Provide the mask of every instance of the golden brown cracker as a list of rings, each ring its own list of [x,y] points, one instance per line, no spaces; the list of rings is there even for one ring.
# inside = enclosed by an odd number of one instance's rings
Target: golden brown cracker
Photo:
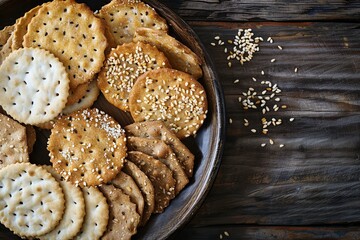
[[[79,101],[85,95],[90,83],[91,82],[89,82],[78,85],[76,88],[72,89],[70,89],[69,94],[66,105],[67,106],[71,105]]]
[[[4,27],[1,31],[0,29],[0,52],[1,50],[8,40],[12,34],[15,28],[15,26],[13,25],[9,26]]]

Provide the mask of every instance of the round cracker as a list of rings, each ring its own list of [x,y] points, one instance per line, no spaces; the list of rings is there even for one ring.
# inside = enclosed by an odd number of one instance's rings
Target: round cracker
[[[87,186],[95,186],[106,183],[114,178],[122,168],[126,154],[126,140],[124,132],[120,125],[110,116],[105,113],[95,108],[80,110],[69,115],[63,116],[56,121],[50,135],[47,148],[50,152],[50,160],[57,172],[61,174],[65,179],[73,183],[82,187]]]
[[[15,26],[13,25],[9,26],[4,27],[1,31],[0,29],[0,51],[1,51],[3,47],[6,43],[12,34],[15,28]]]
[[[104,66],[98,76],[98,85],[105,98],[113,105],[124,111],[129,111],[128,100],[129,94],[136,80],[139,76],[147,71],[164,67],[170,68],[170,65],[167,59],[162,52],[158,51],[157,48],[148,44],[139,42],[135,43],[129,43],[117,46],[117,48],[112,50],[108,56]]]
[[[100,188],[106,198],[107,198],[109,206],[109,221],[107,230],[102,238],[104,240],[110,240],[117,239],[130,240],[133,235],[137,233],[137,227],[140,221],[140,216],[137,212],[136,204],[131,201],[129,196],[124,193],[121,189],[117,188],[112,185],[102,185]]]
[[[0,220],[4,225],[15,233],[23,237],[37,237],[47,233],[56,227],[63,215],[65,204],[64,195],[59,184],[51,175],[51,174],[41,167],[28,163],[15,163],[0,170]]]
[[[85,202],[86,212],[85,218],[80,232],[74,239],[78,240],[89,239],[94,240],[98,240],[103,235],[106,230],[108,224],[109,216],[109,206],[107,203],[106,199],[102,193],[98,188],[94,187],[86,187],[82,189],[84,197]]]
[[[93,12],[84,4],[79,4],[71,0],[54,1],[44,5],[40,8],[37,14],[31,21],[28,26],[28,30],[24,38],[23,46],[28,47],[39,47],[49,50],[63,62],[67,70],[70,80],[70,85],[72,89],[80,84],[85,83],[91,80],[97,72],[99,72],[105,58],[104,52],[107,45],[107,41],[104,32],[104,28],[100,19],[94,16]]]
[[[0,91],[2,96],[0,99],[0,104],[8,114],[18,121],[24,123],[33,125],[43,123],[53,119],[60,113],[65,106],[67,100],[69,88],[69,79],[62,63],[52,54],[46,50],[35,48],[22,48],[13,52],[8,56],[0,67]]]
[[[70,90],[66,105],[67,106],[71,105],[79,101],[85,95],[87,90],[89,87],[89,82],[78,85],[76,88]]]
[[[203,86],[190,75],[186,73],[177,70],[165,68],[149,71],[140,76],[134,85],[129,97],[130,112],[135,122],[140,122],[148,120],[161,120],[175,133],[178,138],[182,139],[191,135],[195,135],[197,131],[203,123],[206,117],[207,109],[208,108],[206,94]]]
[[[111,32],[114,37],[116,44],[118,45],[132,41],[134,33],[138,27],[145,27],[152,28],[160,30],[167,32],[168,28],[166,20],[159,16],[154,9],[147,4],[140,1],[128,0],[112,0],[111,2],[103,6],[99,11],[98,16],[103,19],[108,26]]]
[[[63,190],[65,198],[65,203],[66,207],[62,218],[59,224],[50,232],[46,234],[39,237],[40,240],[72,239],[81,230],[85,215],[85,203],[83,193],[79,187],[77,187],[69,182],[64,181],[58,173],[50,166],[46,165],[42,166],[58,181]]]

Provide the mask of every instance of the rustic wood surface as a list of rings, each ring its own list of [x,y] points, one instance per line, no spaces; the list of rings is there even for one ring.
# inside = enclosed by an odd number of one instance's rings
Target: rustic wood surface
[[[174,235],[174,239],[219,239],[221,234],[224,239],[360,239],[360,37],[360,4],[355,1],[334,1],[329,6],[323,1],[303,1],[291,5],[286,1],[268,2],[258,1],[172,1],[162,1],[191,25],[206,47],[216,67],[225,95],[227,118],[233,121],[227,125],[226,144],[221,166],[215,182],[203,205],[188,225]],[[282,118],[283,125],[271,128],[268,135],[261,134],[260,120],[263,116],[260,110],[244,110],[238,99],[250,86],[260,93],[263,89],[262,80],[268,80],[282,88],[280,104],[286,104],[288,108],[265,114],[266,118]],[[215,36],[219,36],[223,41],[232,40],[239,28],[251,28],[256,36],[274,39],[274,43],[260,42],[260,51],[255,54],[253,60],[242,66],[233,62],[232,67],[228,68],[224,46],[211,46]],[[244,127],[244,118],[249,119],[250,127]],[[269,137],[275,141],[274,145],[269,145]],[[259,131],[255,134],[251,132],[252,127]],[[231,235],[226,237],[224,230]],[[288,120],[295,117],[293,123]],[[266,142],[266,147],[259,146]],[[286,145],[280,149],[279,144]]]

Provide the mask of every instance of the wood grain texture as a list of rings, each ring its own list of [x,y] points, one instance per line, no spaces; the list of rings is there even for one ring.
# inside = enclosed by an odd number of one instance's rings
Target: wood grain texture
[[[360,13],[358,10],[360,6],[360,1],[354,1],[338,0],[332,1],[314,0],[292,1],[280,0],[282,1],[269,0],[260,0],[256,1],[248,0],[187,0],[181,1],[163,0],[161,1],[170,7],[186,20],[227,21],[358,21],[360,20]]]
[[[226,144],[221,166],[216,181],[205,202],[188,226],[174,238],[185,239],[190,236],[195,239],[219,238],[218,229],[228,229],[228,225],[239,224],[233,228],[235,234],[230,239],[355,239],[360,236],[357,228],[342,228],[338,231],[330,226],[322,228],[293,228],[284,226],[343,224],[360,224],[360,150],[360,38],[360,24],[350,23],[319,23],[305,22],[301,23],[255,22],[248,23],[192,22],[192,25],[207,48],[215,64],[225,94],[227,118],[234,121],[227,126]],[[263,80],[270,80],[282,89],[280,104],[286,104],[289,108],[276,112],[266,113],[265,118],[283,118],[283,125],[270,128],[269,135],[251,133],[250,128],[261,129],[260,120],[263,116],[260,110],[243,110],[237,98],[251,86],[260,93],[263,88],[259,82]],[[253,60],[243,65],[233,63],[231,69],[227,65],[226,55],[223,51],[225,45],[213,47],[209,43],[216,42],[213,37],[218,36],[225,41],[233,38],[239,28],[252,28],[255,35],[266,39],[270,36],[274,39],[274,43],[264,42],[260,44],[260,52],[255,53]],[[243,126],[245,117],[250,123],[249,127]],[[269,137],[275,141],[274,145],[269,145]],[[270,227],[281,224],[284,228]],[[265,142],[267,146],[263,148],[259,145]],[[291,117],[295,118],[294,122],[288,122]],[[240,79],[239,83],[234,83],[234,79]],[[279,148],[279,144],[285,144],[284,148]],[[278,45],[282,46],[283,50],[278,50]],[[273,63],[269,62],[273,58],[277,60]],[[252,77],[256,78],[257,82],[252,81]],[[293,72],[297,66],[298,72]],[[266,75],[261,75],[262,69]]]

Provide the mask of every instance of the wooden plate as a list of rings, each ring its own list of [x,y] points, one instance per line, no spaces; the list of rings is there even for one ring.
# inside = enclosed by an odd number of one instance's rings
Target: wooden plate
[[[184,21],[168,8],[162,4],[154,0],[146,0],[148,4],[155,8],[160,15],[165,18],[170,26],[170,34],[192,49],[196,54],[202,58],[204,77],[199,80],[204,86],[207,93],[209,104],[209,112],[206,121],[199,131],[195,139],[187,139],[185,143],[194,152],[196,157],[194,175],[189,184],[171,203],[169,207],[161,214],[153,215],[145,227],[139,228],[138,233],[135,237],[137,239],[164,239],[168,237],[187,222],[195,213],[203,201],[212,184],[217,172],[219,166],[223,148],[225,129],[225,108],[223,94],[216,74],[212,63],[209,57],[199,39],[190,27]],[[37,0],[20,2],[15,0],[0,0],[0,28],[12,24],[27,11],[45,1]],[[31,162],[36,163],[49,164],[48,153],[46,149],[46,143],[49,135],[49,131],[41,130],[37,129],[37,141],[34,147],[34,150],[30,157]],[[123,113],[111,105],[101,95],[94,105],[111,115],[123,125],[129,124],[132,121],[130,116]],[[77,1],[87,3],[94,10],[99,9],[109,1],[99,0],[97,1]],[[0,239],[16,239],[9,230],[0,225]]]

